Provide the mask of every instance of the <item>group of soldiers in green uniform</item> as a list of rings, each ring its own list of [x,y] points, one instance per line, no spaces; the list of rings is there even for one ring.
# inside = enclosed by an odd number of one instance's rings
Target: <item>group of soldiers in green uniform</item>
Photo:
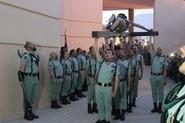
[[[137,48],[135,45],[127,46],[114,46],[112,45],[105,48],[100,48],[100,57],[98,58],[95,52],[94,47],[90,47],[89,51],[87,56],[85,56],[82,49],[78,48],[77,50],[73,49],[68,53],[67,49],[62,47],[60,56],[55,52],[51,52],[48,64],[51,92],[50,90],[51,108],[57,109],[62,108],[61,104],[65,105],[70,104],[70,101],[76,101],[85,96],[82,92],[82,88],[86,78],[87,86],[88,84],[87,97],[87,106],[89,114],[98,113],[99,118],[95,123],[110,123],[113,115],[114,115],[114,120],[118,120],[125,121],[125,112],[132,113],[132,107],[136,107],[136,99],[138,95],[138,81],[142,79],[143,73],[143,57],[139,53]],[[21,56],[21,64],[19,74],[19,78],[23,87],[25,116],[23,117],[27,120],[32,120],[39,117],[32,112],[32,107],[35,100],[38,85],[39,75],[38,66],[39,62],[39,58],[35,52],[36,50],[35,45],[28,41],[25,45],[26,52]],[[164,80],[165,70],[165,58],[161,55],[162,51],[159,47],[153,55],[152,58],[151,76],[150,80],[151,84],[154,107],[151,112],[157,112],[161,113],[163,111],[161,109],[163,97],[163,84],[167,84]],[[157,101],[160,104],[157,107]]]
[[[97,104],[99,119],[95,122],[98,123],[110,123],[112,118],[112,115],[114,115],[114,120],[119,120],[124,121],[125,119],[125,113],[126,111],[130,113],[132,112],[132,107],[136,107],[136,100],[138,92],[138,81],[142,78],[143,72],[143,60],[142,56],[138,53],[137,47],[133,45],[133,46],[127,47],[123,47],[117,46],[118,47],[107,46],[103,47],[105,48],[100,48],[100,58],[96,60],[96,68],[92,67],[95,72],[96,70],[93,83],[91,88],[88,88],[88,90],[93,92],[95,91],[95,98],[93,102],[95,101]],[[92,69],[89,65],[87,70]],[[92,62],[94,65],[94,59]],[[89,103],[88,106],[89,108]]]
[[[138,95],[138,82],[142,79],[143,75],[143,58],[141,54],[139,54],[137,46],[133,44],[134,45],[128,46],[130,45],[124,46],[118,46],[114,48],[105,49],[103,54],[101,58],[97,63],[97,69],[96,88],[95,86],[96,94],[96,101],[98,106],[99,118],[96,123],[111,123],[111,110],[113,115],[115,115],[114,120],[118,120],[125,121],[125,112],[132,113],[132,107],[136,107],[136,99]],[[150,79],[154,108],[150,111],[153,113],[157,112],[162,114],[162,104],[164,95],[163,90],[164,92],[164,87],[167,83],[166,72],[166,58],[162,54],[162,50],[159,46],[155,52],[153,45],[151,45],[152,49],[151,54],[152,54],[151,65],[151,75]]]
[[[86,56],[83,54],[83,50],[79,48],[76,50],[72,49],[69,54],[65,47],[64,46],[61,50],[61,54],[59,58],[59,56],[56,52],[52,52],[50,53],[50,57],[48,62],[48,66],[50,86],[50,92],[51,108],[58,109],[63,107],[60,104],[60,103],[64,105],[70,104],[70,101],[76,101],[85,96],[82,92],[82,88],[85,80],[86,60]],[[19,79],[21,83],[22,89],[23,87],[24,105],[24,110],[25,112],[24,119],[29,120],[29,121],[39,117],[32,112],[32,107],[35,101],[38,89],[39,73],[38,67],[39,63],[39,56],[35,53],[36,49],[36,46],[32,43],[27,41],[24,47],[26,51],[23,55],[19,54],[21,61],[20,69],[18,72]]]
[[[71,104],[70,101],[75,101],[80,100],[78,99],[86,96],[82,93],[82,88],[85,81],[85,73],[86,61],[86,57],[83,53],[83,50],[79,48],[77,50],[73,49],[69,52],[64,47],[61,49],[60,60],[56,52],[53,52],[49,55],[51,56],[49,61],[48,66],[50,73],[51,94],[51,108],[55,108],[57,109],[63,107],[60,105],[60,101],[63,105]],[[53,60],[52,55],[52,54],[56,54],[53,56],[55,56]]]

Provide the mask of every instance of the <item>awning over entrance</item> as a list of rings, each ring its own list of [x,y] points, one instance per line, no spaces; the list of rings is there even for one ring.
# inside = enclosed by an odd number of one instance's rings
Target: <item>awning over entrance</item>
[[[113,10],[126,9],[130,8],[131,9],[142,9],[153,8],[154,6],[154,0],[103,0],[103,9],[106,10]]]

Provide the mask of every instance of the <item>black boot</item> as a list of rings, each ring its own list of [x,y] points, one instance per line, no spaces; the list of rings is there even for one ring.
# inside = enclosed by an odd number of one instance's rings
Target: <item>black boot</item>
[[[35,114],[31,111],[32,112],[30,112],[32,116],[34,119],[38,119],[39,117],[39,116]]]
[[[55,109],[56,107],[54,101],[52,99],[51,103],[51,106],[50,107]]]
[[[94,123],[106,123],[106,121],[104,120],[98,120]]]
[[[75,93],[71,94],[73,95],[75,101],[79,100],[75,95]]]
[[[34,119],[30,111],[31,110],[26,109],[25,111],[24,118],[25,120],[32,121]]]
[[[91,104],[88,104],[88,113],[91,114],[93,113],[92,110]]]
[[[98,104],[94,103],[93,104],[92,112],[94,113],[98,113],[97,105]]]
[[[154,113],[158,111],[157,107],[157,103],[154,103],[154,106],[152,110],[151,109],[151,113]]]
[[[134,97],[132,106],[135,107],[136,107],[136,97],[135,99]]]
[[[78,98],[82,98],[82,96],[81,91],[78,90],[77,92],[77,96]]]
[[[32,107],[30,107],[30,114],[32,115],[33,119],[38,119],[40,117],[32,112]]]
[[[132,104],[129,104],[128,107],[128,112],[131,113],[132,113]]]
[[[116,114],[115,105],[112,105],[112,115],[115,115]]]
[[[63,105],[67,105],[68,104],[66,98],[67,97],[62,96],[61,98],[61,102]]]
[[[70,101],[76,101],[76,100],[73,94],[70,94],[70,98],[69,96]]]
[[[62,106],[57,102],[59,101],[55,100],[55,103],[58,108],[62,108]]]
[[[117,120],[120,119],[120,110],[118,109],[116,109],[115,114],[115,118],[114,116],[113,120]]]
[[[65,98],[67,104],[71,104],[71,102],[67,99],[67,95]]]
[[[52,100],[51,103],[51,108],[57,109],[61,108],[60,104],[59,106],[56,100]]]
[[[123,121],[125,120],[125,110],[122,110],[121,117],[120,115],[120,120]]]
[[[162,113],[162,103],[160,103],[159,102],[158,113]]]

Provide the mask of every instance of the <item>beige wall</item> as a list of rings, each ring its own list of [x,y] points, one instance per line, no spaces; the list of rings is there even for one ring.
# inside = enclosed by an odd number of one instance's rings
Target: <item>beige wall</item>
[[[91,36],[92,31],[100,30],[101,32],[102,28],[102,13],[103,5],[102,0],[62,0],[62,16],[61,21],[62,25],[61,37],[62,41],[64,40],[63,33],[64,35],[64,30],[67,29],[67,35],[69,43],[68,44],[69,48],[76,48],[80,47],[87,50],[90,45],[93,45],[94,40]]]
[[[156,37],[155,40],[156,45],[159,46],[159,43],[162,48],[163,48],[165,53],[169,53],[174,51],[179,48],[185,45],[185,1],[183,0],[155,0],[155,7],[154,11],[155,15],[154,20],[154,26],[155,30],[159,31],[159,36]]]
[[[17,77],[17,71],[19,68],[20,59],[17,56],[17,49],[23,50],[23,45],[26,40],[31,41],[39,45],[37,53],[39,53],[41,61],[40,68],[41,71],[40,92],[43,92],[38,94],[39,98],[39,107],[43,107],[48,106],[49,98],[48,77],[47,65],[48,57],[49,52],[54,50],[58,51],[58,48],[61,43],[60,36],[60,25],[61,27],[60,20],[61,13],[60,8],[60,0],[33,0],[29,1],[15,0],[0,0],[0,14],[1,18],[0,27],[0,56],[1,60],[0,65],[0,98],[1,96],[0,103],[0,118],[14,116],[17,114],[21,114],[22,110],[22,91],[19,84]]]
[[[61,0],[44,0],[44,2],[43,4],[43,0],[0,0],[2,2],[7,4],[14,5],[14,6],[23,8],[28,10],[32,10],[32,11],[40,13],[54,17],[59,18],[61,14],[60,9],[61,11],[60,5],[61,7]]]

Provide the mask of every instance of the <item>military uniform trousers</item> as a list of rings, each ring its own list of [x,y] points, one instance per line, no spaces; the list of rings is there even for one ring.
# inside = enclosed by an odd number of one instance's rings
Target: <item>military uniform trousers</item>
[[[37,93],[38,89],[38,77],[36,76],[25,76],[24,79],[24,83],[23,81],[24,85],[23,89],[24,93],[23,91],[24,95],[24,98],[27,99],[28,103],[29,101],[29,106],[32,106],[36,98]],[[24,108],[28,108],[25,106],[27,106],[26,102],[24,102]]]
[[[69,95],[69,91],[71,87],[71,78],[72,80],[71,75],[64,75],[64,80],[62,84],[61,95],[62,96],[68,96]]]
[[[50,96],[51,101],[54,100],[59,100],[61,90],[62,84],[62,79],[58,79],[54,80],[55,79],[50,79],[50,85],[51,89]]]
[[[88,104],[91,104],[91,102],[95,103],[95,79],[94,78],[89,76],[88,79],[89,83],[87,93],[88,100]]]
[[[163,92],[164,88],[163,83],[164,85],[164,76],[162,75],[157,76],[151,75],[150,80],[152,92],[152,95],[154,103],[157,103],[158,98],[159,100],[159,102],[162,103],[163,101],[164,93]]]
[[[98,106],[98,111],[99,119],[102,120],[111,121],[111,117],[112,103],[112,86],[108,87],[104,87],[102,86],[96,85],[95,90],[96,98],[97,108]]]
[[[132,76],[130,82],[130,88],[128,92],[127,90],[127,98],[128,104],[133,104],[134,98],[134,82],[135,78],[136,77]],[[128,86],[128,83],[127,84]]]
[[[116,108],[116,109],[125,110],[127,109],[127,84],[126,80],[122,80],[124,81],[120,81],[120,82],[117,94],[115,98]]]
[[[133,89],[134,93],[134,97],[135,99],[138,95],[138,91],[139,79],[139,73],[137,71],[136,74],[134,78],[134,88]]]
[[[78,75],[80,75],[76,72],[71,73],[73,74],[72,81],[71,80],[72,84],[71,82],[70,94],[73,94],[74,93],[77,86],[78,79]]]
[[[83,70],[81,70],[79,74],[77,86],[77,90],[81,91],[85,80],[85,71]]]

